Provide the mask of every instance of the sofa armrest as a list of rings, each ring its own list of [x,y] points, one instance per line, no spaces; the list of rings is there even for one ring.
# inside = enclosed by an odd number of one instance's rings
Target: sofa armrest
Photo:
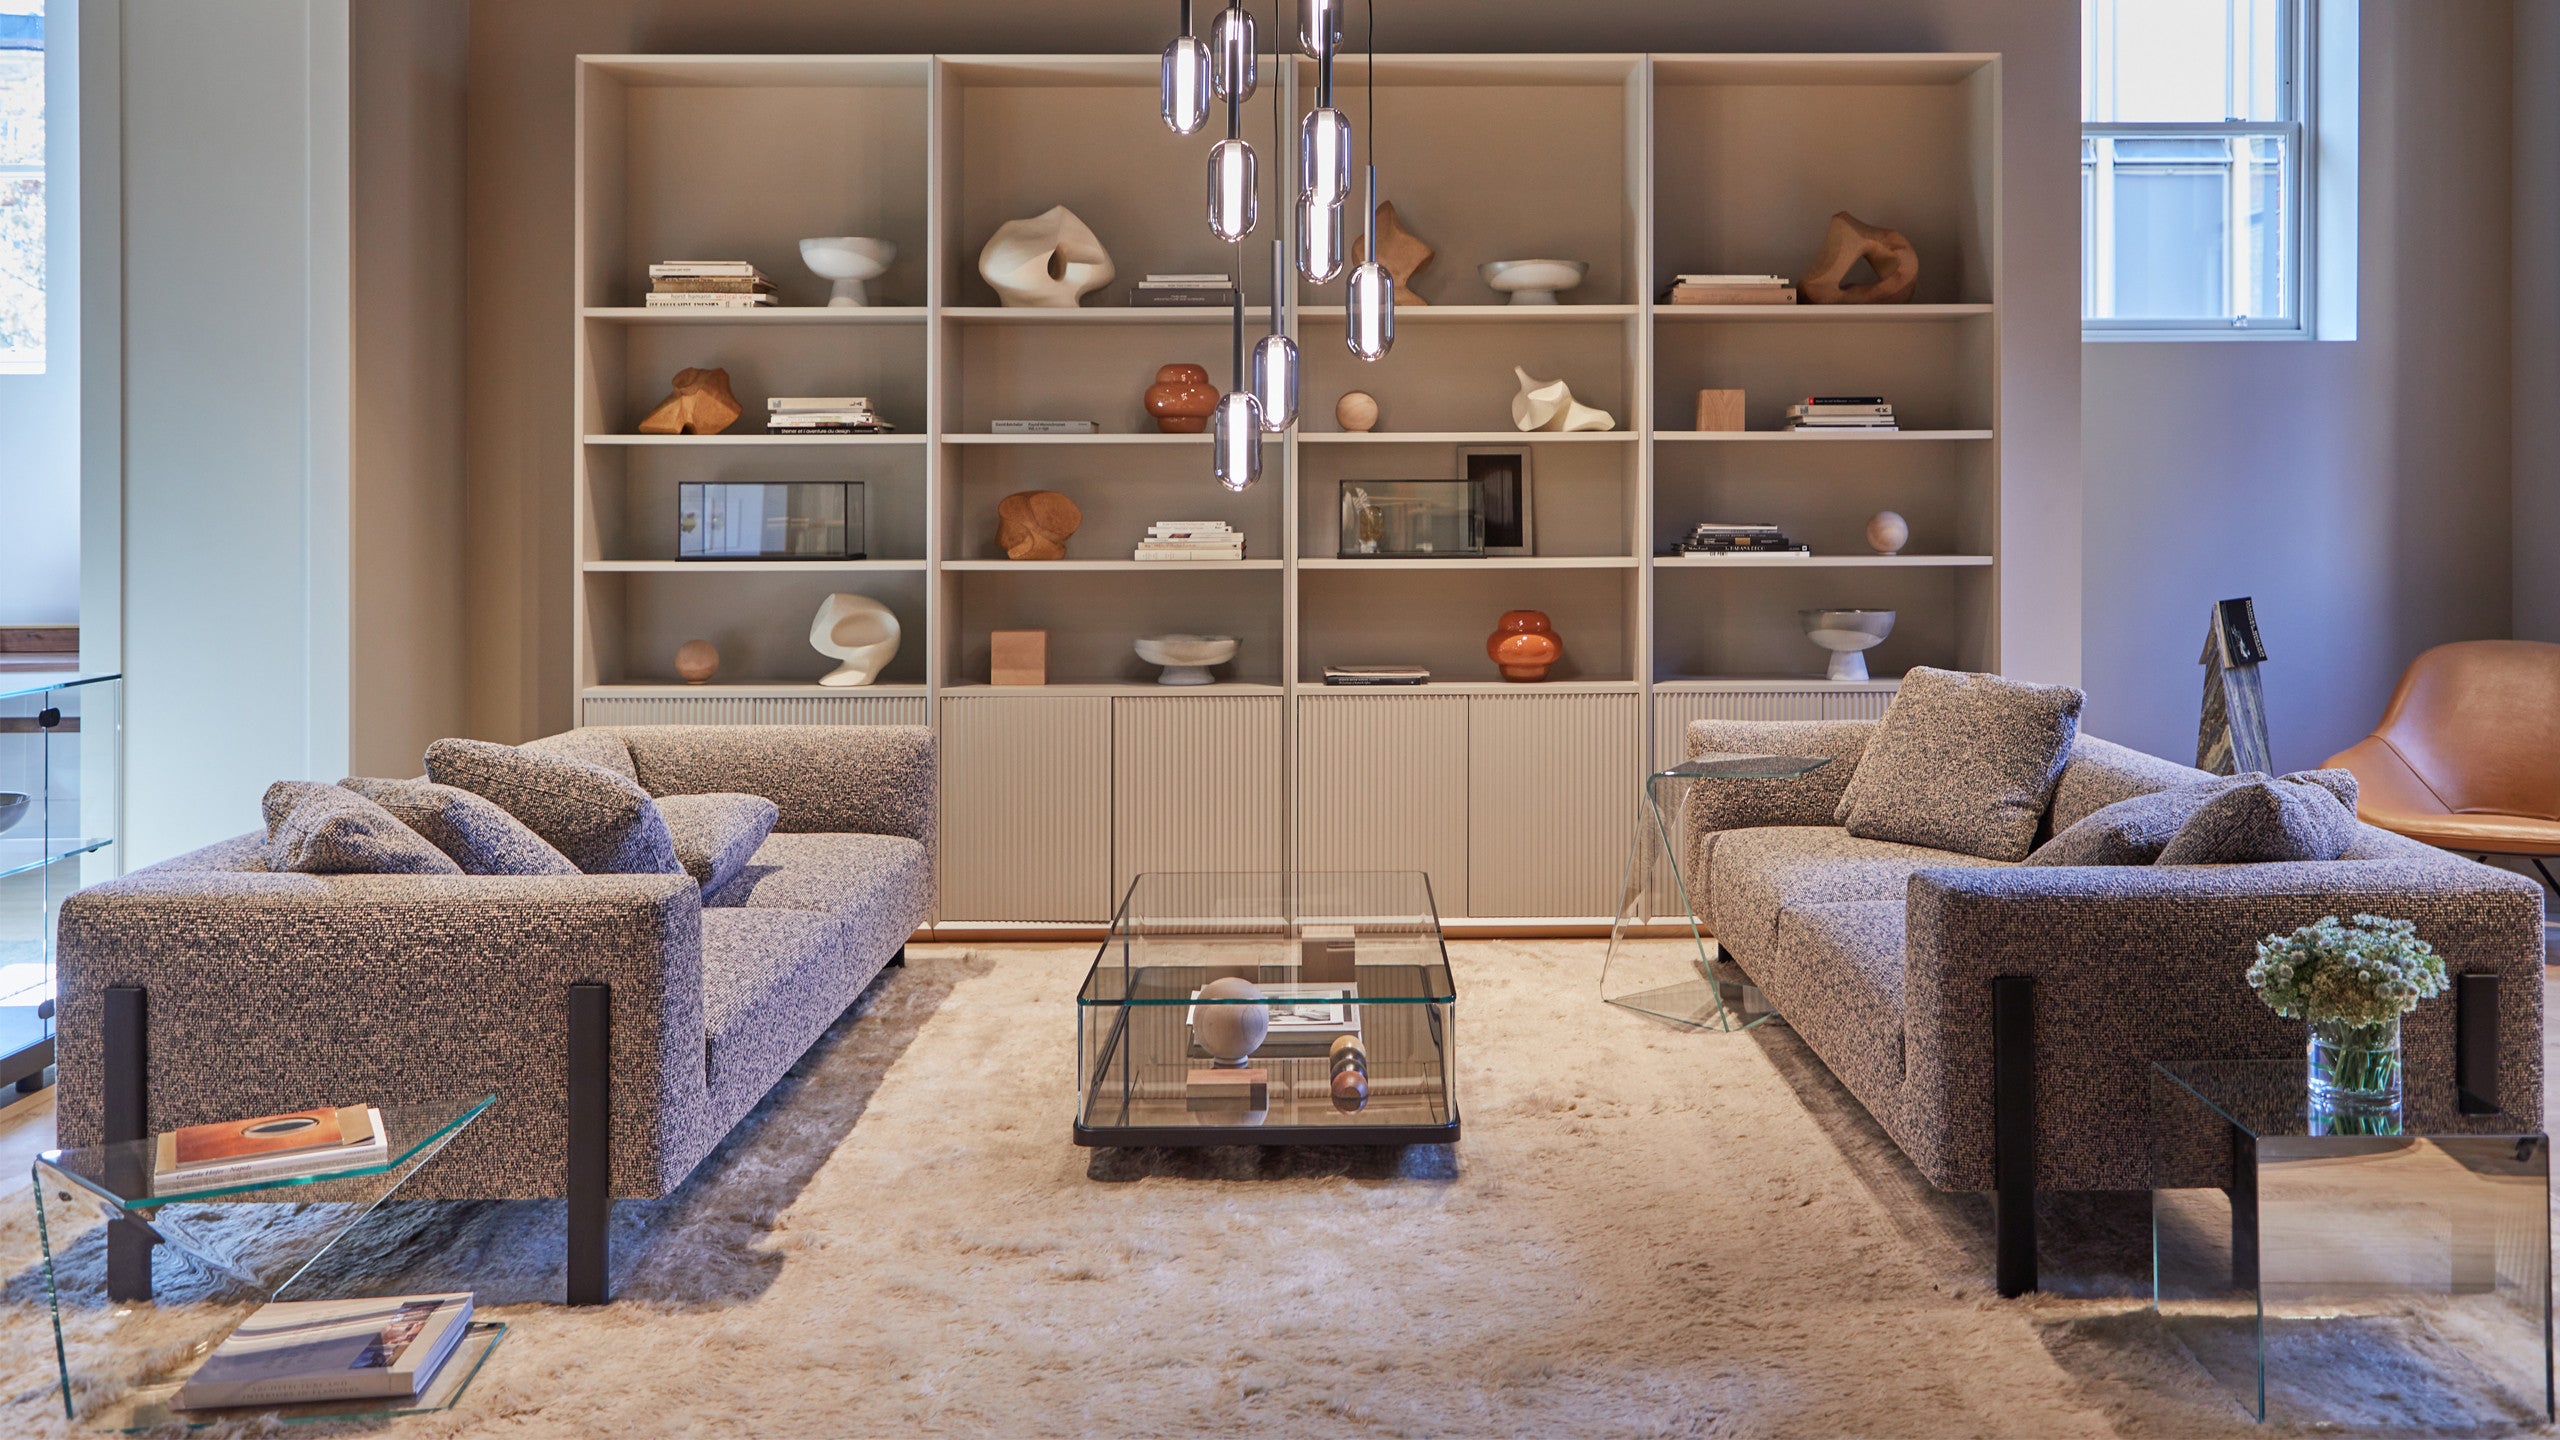
[[[749,726],[633,726],[613,729],[629,748],[640,783],[653,795],[738,791],[768,797],[779,806],[778,832],[859,833],[902,836],[935,848],[938,798],[938,761],[934,732],[924,726]]]
[[[1992,1174],[1992,985],[1998,976],[2033,980],[2039,1177],[2065,1189],[2146,1187],[2148,1064],[2161,1059],[2303,1058],[2304,1026],[2268,1010],[2244,979],[2259,940],[2326,917],[2369,913],[2412,920],[2454,973],[2499,976],[2499,1098],[2507,1113],[2534,1129],[2541,1120],[2542,915],[2540,887],[2507,872],[2451,858],[2177,867],[2055,867],[1921,870],[1908,885],[1905,980],[1906,1112],[1928,1133],[1914,1151],[1933,1182],[1950,1189],[1990,1189]],[[2455,1004],[2450,994],[2421,1004],[2403,1023],[2411,1098],[2429,1108],[2455,1109]]]
[[[1694,905],[1707,905],[1715,835],[1728,830],[1768,826],[1830,826],[1836,824],[1835,811],[1877,722],[1870,720],[1827,722],[1705,719],[1688,723],[1684,758],[1693,760],[1717,756],[1829,756],[1834,762],[1795,779],[1706,780],[1690,786],[1673,826],[1683,881]]]
[[[499,1101],[420,1176],[411,1194],[499,1197],[561,1195],[566,1141],[568,987],[582,982],[611,985],[612,1127],[616,1194],[662,1195],[717,1141],[708,1119],[698,890],[688,876],[431,877],[150,870],[76,893],[59,916],[59,1131],[66,1146],[101,1140],[103,995],[110,986],[141,986],[147,993],[147,1122],[153,1130],[325,1104],[378,1103],[496,1094]]]

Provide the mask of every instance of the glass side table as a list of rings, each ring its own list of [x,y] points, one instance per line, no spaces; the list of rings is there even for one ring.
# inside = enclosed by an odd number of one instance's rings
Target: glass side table
[[[2375,1134],[2373,1117],[2336,1117],[2310,1107],[2303,1060],[2156,1062],[2150,1077],[2155,1310],[2193,1356],[2258,1418],[2444,1432],[2539,1427],[2554,1417],[2548,1136],[2523,1131],[2506,1115],[2465,1116],[2409,1096],[2396,1134]]]
[[[1601,990],[1605,1002],[1694,1029],[1745,1030],[1776,1017],[1746,976],[1701,932],[1695,901],[1687,892],[1672,828],[1694,786],[1703,782],[1798,779],[1831,763],[1830,756],[1706,755],[1648,775],[1631,838],[1621,898],[1604,963]],[[1630,941],[1629,925],[1652,921],[1651,899],[1657,869],[1666,875],[1670,895],[1678,900],[1690,936],[1687,947]]]
[[[268,1416],[284,1420],[367,1419],[448,1409],[458,1400],[507,1329],[503,1323],[475,1322],[424,1393],[407,1401],[342,1401],[275,1407],[186,1411],[170,1404],[187,1374],[263,1302],[324,1298],[306,1281],[323,1255],[493,1103],[494,1095],[379,1108],[389,1146],[382,1161],[323,1172],[169,1195],[152,1193],[156,1139],[43,1152],[33,1164],[34,1193],[65,1416],[100,1429],[133,1432],[172,1426],[191,1428]],[[177,1356],[178,1374],[154,1375],[79,1414],[80,1393],[117,1389],[115,1373],[74,1375],[64,1328],[65,1309],[109,1316],[143,1327],[142,1345],[154,1356]],[[170,1290],[153,1306],[127,1306],[105,1298],[104,1225],[136,1225],[186,1264],[193,1283]],[[217,1226],[242,1201],[295,1205],[297,1225]]]

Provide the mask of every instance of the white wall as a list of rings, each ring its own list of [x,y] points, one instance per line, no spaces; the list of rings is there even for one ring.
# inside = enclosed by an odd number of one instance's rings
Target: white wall
[[[2518,638],[2560,643],[2560,267],[2551,263],[2550,250],[2560,235],[2560,5],[2527,2],[2516,5],[2513,54],[2514,132],[2512,164],[2514,281],[2512,303],[2513,634]]]
[[[45,66],[47,146],[47,371],[41,375],[0,374],[0,534],[7,537],[0,555],[0,623],[65,624],[80,619],[79,371],[80,367],[79,284],[78,57],[71,4],[57,0],[48,9]]]

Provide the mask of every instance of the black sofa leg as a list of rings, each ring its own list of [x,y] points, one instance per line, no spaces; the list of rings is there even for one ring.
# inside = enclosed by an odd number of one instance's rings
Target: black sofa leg
[[[2035,1206],[2035,1157],[2036,1091],[2033,1022],[2034,982],[2028,977],[1999,977],[1992,980],[1995,1251],[1995,1284],[2001,1297],[2014,1297],[2034,1291],[2039,1284]]]
[[[2466,973],[2455,976],[2457,1107],[2461,1115],[2499,1114],[2502,1108],[2499,1082],[2500,1020],[2500,976],[2495,973]]]
[[[104,991],[102,1047],[102,1140],[108,1143],[144,1140],[150,1135],[147,1107],[147,992],[140,986],[115,986]],[[139,1220],[119,1219],[108,1226],[107,1287],[110,1299],[119,1302],[149,1302],[153,1297],[151,1253],[160,1238]],[[134,1193],[144,1180],[138,1160],[125,1166],[135,1173],[108,1175],[109,1182],[126,1193]]]
[[[567,1300],[570,1305],[601,1305],[610,1299],[609,1261],[612,1184],[611,1139],[610,986],[585,982],[568,987],[566,1210]]]
[[[907,963],[906,948],[902,945],[884,968],[904,968]]]

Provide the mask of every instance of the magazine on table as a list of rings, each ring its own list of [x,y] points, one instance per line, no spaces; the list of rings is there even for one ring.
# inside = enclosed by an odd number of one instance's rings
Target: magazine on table
[[[265,1305],[232,1333],[182,1386],[173,1403],[186,1409],[363,1399],[407,1399],[420,1395],[461,1343],[473,1314],[473,1294],[456,1293],[343,1300],[276,1302]]]
[[[1337,1037],[1362,1034],[1357,983],[1273,982],[1259,985],[1268,1003],[1265,1007],[1269,1020],[1268,1037],[1255,1053],[1268,1056],[1323,1055]],[[1196,1004],[1185,1012],[1186,1026],[1196,1019]],[[1190,1052],[1197,1056],[1208,1053],[1194,1042]],[[1199,993],[1195,988],[1191,997],[1196,1003]]]

